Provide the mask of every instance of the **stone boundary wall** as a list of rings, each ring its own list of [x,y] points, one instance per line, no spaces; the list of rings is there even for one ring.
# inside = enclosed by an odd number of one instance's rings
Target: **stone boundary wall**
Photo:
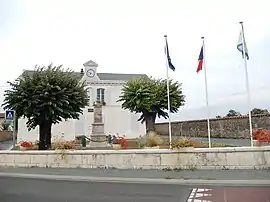
[[[214,138],[238,138],[236,139],[243,138],[249,138],[249,123],[248,116],[241,116],[237,117],[233,117],[219,118],[210,119],[211,136]],[[172,128],[172,135],[175,136],[199,137],[207,137],[207,122],[206,118],[201,120],[196,120],[177,122],[171,122]],[[253,129],[254,130],[261,128],[270,130],[270,115],[257,115],[252,117],[252,121]],[[162,135],[168,135],[168,123],[155,123],[156,131]]]
[[[270,168],[270,146],[263,147],[254,147],[218,148],[185,148],[178,150],[158,149],[116,150],[112,151],[104,150],[95,150],[55,151],[0,151],[0,166],[7,167],[53,167],[76,168],[106,168],[129,169],[213,169],[261,169]]]

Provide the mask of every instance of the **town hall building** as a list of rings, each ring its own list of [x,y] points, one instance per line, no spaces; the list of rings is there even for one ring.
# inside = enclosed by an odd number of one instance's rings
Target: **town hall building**
[[[136,79],[145,76],[144,74],[127,74],[105,73],[98,73],[98,64],[91,60],[83,64],[84,68],[79,72],[75,72],[74,75],[79,79],[86,82],[89,90],[88,89],[89,102],[88,106],[83,109],[83,113],[78,120],[71,119],[52,126],[52,139],[74,140],[76,136],[85,135],[90,138],[92,131],[92,126],[94,119],[93,111],[94,105],[97,101],[102,104],[102,120],[104,124],[104,131],[106,135],[111,134],[115,134],[124,135],[130,138],[137,137],[145,134],[145,125],[137,121],[141,114],[135,114],[121,108],[121,103],[117,102],[124,84],[129,80]],[[34,130],[28,131],[26,125],[27,119],[22,118],[18,120],[18,132],[17,141],[36,141],[39,137],[39,130],[37,126]],[[32,71],[24,70],[31,74]]]

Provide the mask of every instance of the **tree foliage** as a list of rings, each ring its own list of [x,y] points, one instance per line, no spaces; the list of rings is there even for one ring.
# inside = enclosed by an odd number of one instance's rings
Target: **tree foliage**
[[[32,75],[29,75],[29,72],[25,72],[17,79],[13,82],[9,82],[11,89],[5,91],[5,97],[3,105],[5,109],[12,109],[16,111],[16,115],[18,118],[23,117],[28,119],[27,126],[29,130],[33,129],[39,126],[40,144],[40,149],[47,149],[51,143],[51,126],[64,120],[70,119],[78,119],[80,114],[82,113],[82,109],[88,104],[87,90],[84,83],[80,82],[77,77],[74,76],[73,72],[69,70],[65,71],[61,66],[56,66],[50,65],[46,67],[36,67]]]
[[[236,111],[236,110],[231,109],[230,111],[229,109],[229,111],[226,116],[226,117],[230,117],[241,116],[241,113]]]
[[[137,121],[146,122],[146,131],[154,130],[154,125],[156,117],[163,117],[166,119],[168,118],[168,114],[166,111],[168,110],[167,87],[167,80],[163,79],[156,79],[145,77],[129,81],[124,85],[120,98],[117,102],[122,102],[122,108],[127,109],[135,113],[141,113],[141,118]],[[184,105],[185,97],[182,93],[182,89],[180,83],[169,80],[170,98],[170,109],[171,113],[176,113],[180,107]]]
[[[268,110],[266,109],[254,108],[251,110],[251,114],[252,116],[255,115],[268,115],[270,114]],[[236,111],[236,110],[231,109],[230,111],[229,109],[229,111],[225,117],[228,117],[241,116],[241,113]]]
[[[251,114],[254,115],[268,115],[269,113],[270,112],[266,109],[254,108],[253,110],[252,108]]]

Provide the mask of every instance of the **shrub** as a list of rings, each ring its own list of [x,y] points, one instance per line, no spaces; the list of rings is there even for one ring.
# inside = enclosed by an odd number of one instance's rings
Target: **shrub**
[[[0,131],[5,131],[9,130],[11,124],[9,122],[3,121],[5,122],[1,123],[0,129],[2,130]]]
[[[153,147],[163,144],[164,141],[163,140],[156,132],[152,131],[151,131],[147,133],[146,136],[146,146],[149,147]]]
[[[118,138],[113,140],[113,144],[120,144],[122,149],[127,149],[128,147],[128,142],[124,137],[120,137]]]
[[[33,147],[33,143],[29,141],[23,141],[19,143],[20,146],[28,149],[32,149]]]
[[[146,145],[146,140],[145,136],[141,136],[141,135],[136,139],[138,147],[141,148],[145,147]]]
[[[270,135],[267,130],[261,129],[257,129],[259,130],[255,130],[252,134],[252,136],[254,140],[258,140],[260,142],[268,142],[269,144],[270,140]]]
[[[172,141],[172,148],[176,148],[177,149],[187,147],[194,147],[194,144],[192,140],[185,138],[180,138],[182,139],[177,139]]]
[[[58,150],[73,149],[71,150],[75,149],[75,145],[74,141],[57,141],[53,143],[52,144],[52,149],[54,150]]]

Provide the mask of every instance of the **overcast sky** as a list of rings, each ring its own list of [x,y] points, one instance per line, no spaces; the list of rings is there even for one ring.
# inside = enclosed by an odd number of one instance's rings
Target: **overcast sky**
[[[244,21],[246,40],[250,57],[248,68],[253,107],[270,107],[270,81],[269,77],[270,73],[268,55],[270,51],[270,2],[263,0],[252,1],[240,0],[215,1],[211,0],[192,0],[186,1],[170,0],[58,0],[0,0],[0,65],[1,69],[0,80],[2,93],[7,80],[13,80],[22,73],[23,69],[33,69],[35,64],[46,65],[52,62],[56,64],[62,64],[67,68],[71,68],[75,71],[80,71],[84,62],[92,60],[99,64],[98,72],[119,73],[145,73],[152,76],[165,78],[164,34],[168,34],[168,40],[172,62],[176,68],[176,72],[170,72],[170,77],[183,83],[183,91],[186,96],[186,104],[173,119],[190,119],[205,118],[205,103],[204,76],[203,72],[196,74],[197,61],[201,45],[201,36],[205,36],[206,52],[206,62],[210,109],[212,117],[218,114],[224,115],[231,107],[243,112],[247,112],[247,101],[245,91],[245,75],[243,61],[236,47],[240,29],[239,21]]]

